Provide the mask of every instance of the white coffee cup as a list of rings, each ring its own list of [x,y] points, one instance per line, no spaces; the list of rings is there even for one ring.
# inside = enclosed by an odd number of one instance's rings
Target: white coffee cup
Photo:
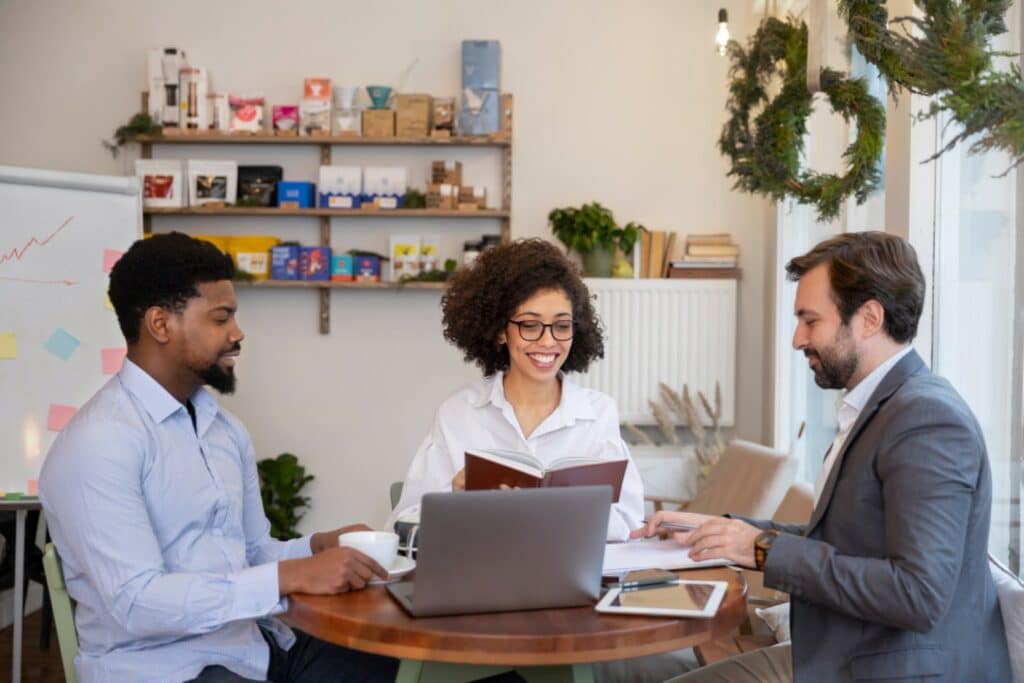
[[[353,547],[373,559],[385,569],[389,569],[393,564],[397,555],[399,537],[396,533],[381,531],[358,531],[341,534],[338,538],[339,546]]]

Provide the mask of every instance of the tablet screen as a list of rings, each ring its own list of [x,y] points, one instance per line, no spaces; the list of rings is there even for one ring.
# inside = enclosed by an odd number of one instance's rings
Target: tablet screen
[[[705,609],[715,589],[715,583],[691,582],[668,586],[620,592],[610,604],[615,607],[671,609],[701,611]]]

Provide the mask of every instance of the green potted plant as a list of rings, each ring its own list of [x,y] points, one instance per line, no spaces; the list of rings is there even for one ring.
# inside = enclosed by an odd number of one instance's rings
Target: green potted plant
[[[586,275],[597,277],[607,277],[611,276],[617,248],[627,256],[632,250],[644,226],[631,222],[621,228],[617,225],[611,211],[595,201],[578,208],[571,207],[552,209],[548,217],[553,233],[569,250],[573,250],[580,254]]]
[[[301,537],[296,527],[303,515],[298,511],[309,506],[309,498],[298,494],[309,481],[314,479],[314,475],[307,475],[304,467],[299,464],[296,456],[290,453],[283,453],[274,458],[266,458],[257,463],[258,473],[262,499],[265,513],[271,525],[270,535],[280,540],[287,540]]]

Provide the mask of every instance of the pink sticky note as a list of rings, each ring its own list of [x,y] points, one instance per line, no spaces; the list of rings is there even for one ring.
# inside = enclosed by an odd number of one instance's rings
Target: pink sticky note
[[[109,273],[123,254],[122,252],[116,250],[104,249],[103,256],[103,272]]]
[[[47,423],[47,428],[52,431],[58,431],[62,430],[73,416],[77,409],[73,406],[54,404],[50,404]]]
[[[27,495],[32,496],[38,496],[39,492],[38,479],[30,479],[27,483]]]
[[[105,374],[115,374],[121,370],[126,353],[126,348],[105,348],[101,350],[102,366],[102,372]]]

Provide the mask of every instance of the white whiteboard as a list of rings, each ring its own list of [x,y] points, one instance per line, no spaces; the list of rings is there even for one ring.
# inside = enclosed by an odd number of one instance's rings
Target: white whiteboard
[[[106,295],[109,264],[141,236],[142,214],[140,187],[137,178],[113,177],[0,166],[0,491],[33,492],[43,458],[58,433],[50,421],[79,408],[109,377],[101,365],[105,349],[109,365],[126,347]]]

